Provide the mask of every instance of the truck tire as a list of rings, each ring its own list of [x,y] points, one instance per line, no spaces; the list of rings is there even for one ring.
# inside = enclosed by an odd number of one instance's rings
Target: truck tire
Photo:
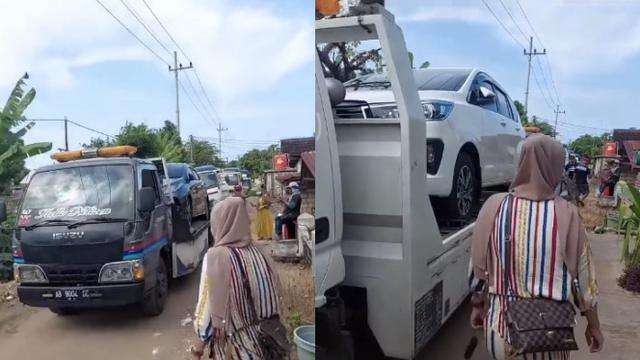
[[[440,202],[443,209],[449,218],[460,220],[471,220],[475,214],[479,200],[480,191],[479,186],[480,182],[478,177],[476,164],[470,155],[465,152],[460,152],[455,163],[452,189],[451,194]]]
[[[49,310],[54,313],[60,316],[66,316],[75,314],[79,313],[79,310],[75,308],[65,307],[49,307]]]
[[[148,316],[156,316],[162,313],[164,308],[168,291],[168,274],[166,265],[164,259],[160,258],[156,275],[156,283],[153,289],[146,294],[142,304],[143,313]]]

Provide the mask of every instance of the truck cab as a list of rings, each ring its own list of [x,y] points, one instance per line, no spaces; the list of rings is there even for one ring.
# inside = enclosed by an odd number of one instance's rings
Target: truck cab
[[[103,149],[91,152],[82,151],[69,160],[62,156],[62,162],[37,169],[31,178],[19,206],[17,226],[14,230],[12,246],[15,278],[18,284],[18,295],[21,302],[31,306],[46,307],[59,314],[65,314],[81,308],[141,304],[144,314],[157,315],[162,312],[167,295],[169,279],[194,270],[207,247],[206,234],[188,238],[189,255],[180,257],[179,242],[174,234],[170,194],[166,193],[165,181],[152,161],[128,156],[98,156]],[[198,251],[192,251],[197,238],[201,244]]]

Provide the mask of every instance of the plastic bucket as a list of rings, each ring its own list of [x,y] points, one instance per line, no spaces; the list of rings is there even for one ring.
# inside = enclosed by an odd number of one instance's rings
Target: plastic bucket
[[[315,360],[315,325],[306,325],[298,327],[294,330],[294,341],[297,347],[297,354],[299,360]]]

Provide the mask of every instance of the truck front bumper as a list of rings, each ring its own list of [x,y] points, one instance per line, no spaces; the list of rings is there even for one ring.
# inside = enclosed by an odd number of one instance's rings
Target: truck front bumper
[[[18,296],[20,301],[27,305],[38,307],[59,307],[88,308],[114,306],[124,305],[136,303],[142,301],[144,296],[144,283],[139,283],[90,286],[68,287],[28,286],[23,285],[18,286]]]

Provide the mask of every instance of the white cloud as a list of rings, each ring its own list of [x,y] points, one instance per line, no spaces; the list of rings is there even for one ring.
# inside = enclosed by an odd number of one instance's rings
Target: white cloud
[[[178,2],[172,1],[147,1],[197,67],[205,86],[214,92],[213,96],[224,102],[239,95],[265,91],[276,85],[289,73],[312,60],[313,20],[286,17],[267,5],[238,6],[232,1],[203,1],[191,0]],[[9,87],[26,70],[34,74],[47,86],[62,88],[74,85],[74,71],[80,68],[111,61],[152,61],[157,66],[166,67],[138,43],[94,1],[80,0],[51,1],[43,0],[0,2],[0,47],[3,55],[0,59],[0,87]],[[168,61],[172,63],[172,56],[164,51],[145,31],[126,10],[118,0],[100,0],[134,31]],[[141,1],[128,0],[129,4],[172,51],[173,46]]]
[[[519,0],[549,53],[555,75],[565,77],[574,77],[597,73],[606,73],[616,69],[640,54],[640,23],[637,19],[640,15],[640,2],[628,1],[560,1],[546,2],[543,7],[538,1],[527,1]],[[459,21],[492,26],[494,35],[513,45],[513,40],[502,28],[480,1],[451,1],[445,6],[413,1],[390,4],[397,6],[399,19],[407,22],[428,21]],[[526,44],[528,40],[522,35],[500,3],[494,0],[486,0],[493,10],[506,26],[521,42]],[[528,35],[532,33],[514,1],[505,1],[506,6],[517,21],[523,31]]]

